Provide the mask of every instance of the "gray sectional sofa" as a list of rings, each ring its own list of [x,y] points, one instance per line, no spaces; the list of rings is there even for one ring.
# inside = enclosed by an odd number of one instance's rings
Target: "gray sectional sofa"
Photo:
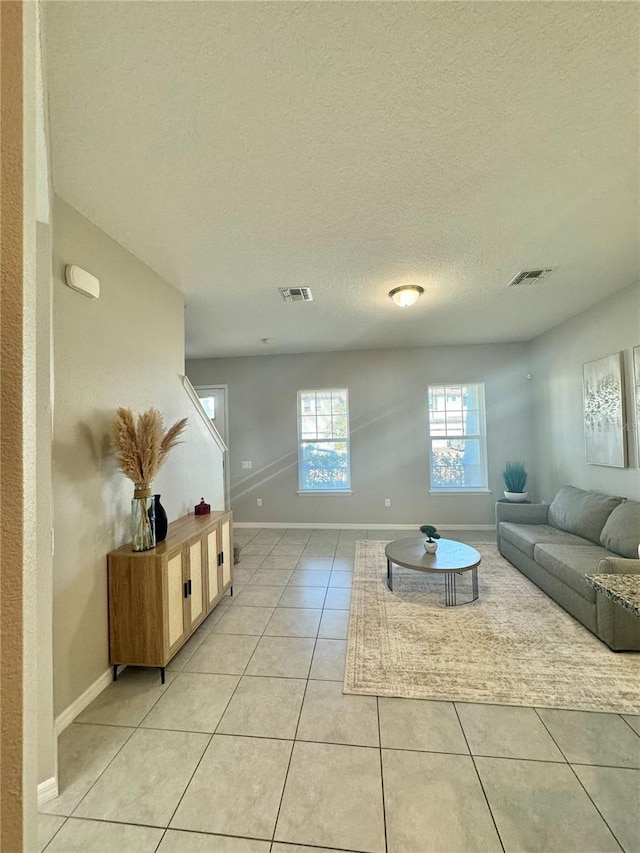
[[[585,578],[585,574],[604,573],[640,574],[638,547],[640,540],[640,503],[564,485],[550,505],[496,503],[496,521],[498,549],[503,556],[574,617],[614,650],[640,650],[640,618],[594,589]]]

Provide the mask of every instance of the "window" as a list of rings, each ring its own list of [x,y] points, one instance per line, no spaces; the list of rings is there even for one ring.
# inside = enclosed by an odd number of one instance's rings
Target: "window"
[[[484,384],[438,385],[428,385],[429,421],[430,485],[431,492],[469,492],[488,491],[484,391]]]
[[[216,416],[215,407],[215,396],[201,396],[199,395],[201,403],[207,415],[211,420],[215,420]]]
[[[328,389],[326,390],[303,390],[298,392],[298,446],[299,490],[303,492],[350,492],[349,425],[348,402],[348,389]]]

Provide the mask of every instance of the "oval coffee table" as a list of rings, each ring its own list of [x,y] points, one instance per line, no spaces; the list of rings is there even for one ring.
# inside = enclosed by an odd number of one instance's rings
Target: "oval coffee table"
[[[445,606],[457,606],[456,593],[456,575],[466,571],[472,571],[472,597],[469,603],[478,599],[478,581],[477,570],[481,560],[479,552],[470,546],[456,541],[445,539],[438,540],[438,550],[433,554],[427,553],[424,548],[425,536],[397,539],[387,544],[385,551],[387,562],[387,586],[393,591],[392,564],[418,571],[444,575],[445,585]]]

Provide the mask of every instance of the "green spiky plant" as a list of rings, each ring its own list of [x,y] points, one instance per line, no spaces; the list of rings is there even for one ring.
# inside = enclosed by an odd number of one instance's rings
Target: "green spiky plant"
[[[437,528],[432,525],[423,525],[418,529],[427,537],[427,541],[432,542],[436,540],[441,538],[440,534],[437,532]]]
[[[524,493],[528,476],[523,462],[519,461],[507,461],[503,473],[503,477],[507,492],[518,493]]]

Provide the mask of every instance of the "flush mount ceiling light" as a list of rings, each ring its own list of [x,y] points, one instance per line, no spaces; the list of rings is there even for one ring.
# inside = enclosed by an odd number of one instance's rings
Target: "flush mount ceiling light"
[[[405,285],[393,289],[389,292],[389,296],[397,306],[404,308],[413,305],[424,291],[423,287],[416,285]]]

